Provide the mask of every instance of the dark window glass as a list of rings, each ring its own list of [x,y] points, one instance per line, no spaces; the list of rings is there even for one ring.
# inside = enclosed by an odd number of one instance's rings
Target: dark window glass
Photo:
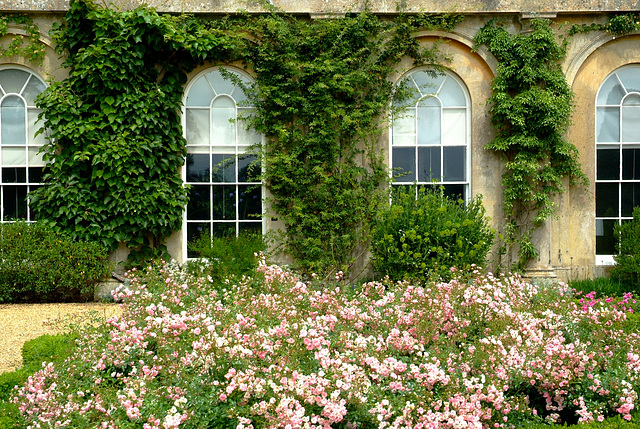
[[[236,220],[236,186],[230,185],[218,185],[216,186],[212,186],[213,196],[213,220]]]
[[[211,189],[210,186],[204,185],[192,185],[190,191],[190,197],[187,209],[187,220],[210,220],[210,193]]]
[[[416,180],[415,167],[415,148],[413,147],[408,148],[402,147],[393,148],[393,180],[399,182],[413,182]]]
[[[622,166],[622,180],[640,180],[640,149],[634,149],[623,149],[622,152],[623,161]]]
[[[435,147],[419,147],[418,150],[418,181],[421,182],[441,181],[441,149],[440,145]]]
[[[28,186],[13,186],[5,185],[3,188],[3,214],[4,220],[13,219],[27,219],[27,198]]]
[[[613,149],[597,149],[597,180],[620,180],[620,171],[619,148]]]
[[[186,182],[209,182],[210,179],[209,176],[210,167],[209,162],[209,154],[188,154],[186,160]]]
[[[617,217],[619,214],[618,208],[619,194],[619,183],[596,183],[596,217]]]
[[[619,221],[615,220],[604,219],[595,221],[601,225],[597,225],[596,244],[596,253],[602,255],[610,255],[615,253],[616,240],[614,234],[614,226]]]
[[[2,179],[3,183],[27,183],[26,174],[26,167],[2,167]]]
[[[444,156],[444,160],[443,164],[444,168],[444,174],[443,181],[463,181],[466,179],[465,170],[465,163],[466,165],[465,155],[466,147],[455,146],[453,147],[443,147]]]
[[[633,208],[640,205],[640,183],[622,183],[621,186],[621,216],[626,217],[632,217]]]

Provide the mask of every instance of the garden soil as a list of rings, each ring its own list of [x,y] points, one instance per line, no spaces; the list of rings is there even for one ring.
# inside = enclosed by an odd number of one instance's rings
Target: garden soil
[[[116,304],[96,303],[85,303],[28,304],[0,304],[0,373],[12,371],[22,366],[21,348],[25,342],[32,339],[45,334],[55,334],[65,332],[70,326],[91,323],[97,323],[120,313],[120,306]]]

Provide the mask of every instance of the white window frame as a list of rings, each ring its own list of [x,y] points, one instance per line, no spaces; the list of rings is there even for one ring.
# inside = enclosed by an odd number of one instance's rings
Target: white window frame
[[[47,86],[45,81],[34,71],[26,67],[15,65],[1,65],[0,72],[14,70],[29,74],[17,93],[3,86],[4,82],[0,81],[0,108],[5,100],[9,97],[17,97],[24,103],[25,109],[24,128],[25,126],[24,144],[4,144],[5,139],[3,135],[2,116],[0,114],[0,222],[4,223],[13,220],[6,211],[5,200],[7,187],[26,187],[26,210],[25,217],[20,219],[29,222],[33,222],[28,195],[35,188],[42,185],[42,181],[33,181],[30,172],[30,168],[45,167],[40,150],[47,143],[43,133],[36,138],[34,134],[39,129],[37,117],[41,110],[37,108],[33,102],[29,103],[25,96],[25,91],[34,78],[42,85],[43,89],[39,94],[45,90]],[[4,168],[25,168],[25,182],[5,182]],[[9,151],[18,152],[24,149],[24,163],[10,163],[7,159]]]
[[[416,109],[415,122],[415,135],[413,144],[394,144],[394,118],[390,121],[389,134],[389,163],[390,169],[389,173],[392,186],[411,185],[435,185],[430,181],[419,181],[417,172],[418,166],[418,149],[440,147],[440,179],[436,181],[438,185],[462,185],[465,201],[469,200],[471,196],[471,121],[470,98],[468,89],[462,80],[455,74],[449,70],[442,72],[444,79],[440,82],[438,87],[430,91],[426,88],[418,89],[420,93],[415,105],[409,108]],[[440,133],[439,144],[419,144],[420,131],[417,111],[419,103],[429,97],[435,97],[440,103]],[[414,148],[415,181],[402,181],[394,180],[394,148]],[[464,144],[456,143],[449,145],[445,139],[443,123],[446,110],[463,110],[465,117]],[[465,161],[464,166],[464,180],[442,180],[444,173],[444,148],[452,148],[459,147],[464,148]],[[464,95],[464,105],[445,106],[442,100],[442,90],[448,79],[454,81]],[[411,70],[403,75],[398,81],[397,85],[407,79],[413,80],[414,75],[427,72],[428,68],[421,67]]]
[[[597,240],[598,234],[598,230],[602,225],[605,220],[613,220],[619,222],[625,220],[632,219],[632,216],[622,216],[622,204],[623,200],[622,189],[622,184],[627,183],[640,183],[640,179],[622,179],[623,157],[623,149],[627,149],[640,148],[640,127],[638,127],[637,132],[638,137],[636,141],[628,142],[623,141],[623,109],[624,99],[631,95],[640,97],[640,88],[630,91],[621,80],[617,74],[628,69],[636,69],[640,75],[640,65],[634,65],[628,65],[618,68],[606,77],[602,82],[599,87],[596,95],[594,117],[595,139],[595,153],[594,174],[596,186],[601,183],[609,183],[618,185],[618,208],[616,216],[598,216],[596,212],[595,223],[596,231],[594,231]],[[618,108],[618,126],[617,126],[618,138],[618,142],[602,142],[598,141],[599,135],[600,109],[607,109]],[[598,179],[598,150],[607,148],[617,149],[619,161],[618,172],[618,179]],[[612,104],[600,103],[600,93],[611,79],[616,79],[621,88],[625,91],[618,104]],[[598,254],[596,249],[596,265],[615,265],[614,254]]]
[[[241,89],[237,86],[228,93],[223,92],[217,93],[215,88],[207,81],[208,87],[214,92],[209,107],[187,106],[187,99],[192,89],[197,82],[212,72],[218,72],[222,69],[237,75],[247,82],[254,81],[251,77],[240,69],[229,67],[211,67],[202,71],[192,78],[184,91],[182,114],[182,122],[184,137],[188,139],[189,131],[187,127],[187,109],[200,110],[207,110],[209,114],[208,144],[190,144],[187,139],[187,154],[200,153],[209,155],[210,160],[214,154],[239,156],[246,152],[253,143],[242,144],[245,142],[240,141],[241,135],[239,122],[234,120],[231,124],[235,127],[235,143],[224,147],[223,151],[214,151],[214,130],[211,122],[212,114],[212,107],[215,100],[222,97],[231,99],[235,106],[235,118],[250,112],[252,106],[239,106],[233,95]],[[242,223],[257,224],[255,220],[240,220],[238,198],[236,194],[235,218],[228,220],[213,220],[213,212],[210,211],[209,219],[197,220],[188,220],[188,205],[183,214],[182,244],[184,259],[192,259],[188,257],[189,224],[207,223],[211,225],[225,223],[234,225],[236,236],[240,231]],[[234,186],[237,192],[239,186],[260,186],[261,210],[264,215],[265,206],[264,202],[265,196],[265,188],[261,182],[239,182],[238,171],[239,163],[235,162],[235,180],[231,182],[214,182],[209,170],[210,180],[205,182],[187,182],[187,164],[186,159],[182,171],[183,181],[187,184],[198,186]],[[264,216],[259,220],[261,231],[264,235],[266,229]],[[264,144],[264,136],[259,136],[259,145]],[[189,152],[193,148],[199,148],[198,152]],[[213,201],[210,201],[211,210],[213,210]]]

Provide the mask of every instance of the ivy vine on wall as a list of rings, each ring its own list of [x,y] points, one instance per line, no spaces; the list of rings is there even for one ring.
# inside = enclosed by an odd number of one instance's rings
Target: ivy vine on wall
[[[411,33],[419,28],[452,30],[462,16],[401,15],[394,19],[382,19],[366,11],[336,20],[309,21],[282,14],[274,9],[263,15],[241,15],[200,19],[187,15],[159,15],[145,6],[122,12],[98,6],[90,0],[72,0],[64,21],[54,28],[52,35],[69,71],[69,78],[52,84],[37,100],[51,138],[45,158],[52,163],[44,185],[30,196],[38,217],[79,238],[99,241],[112,250],[123,241],[132,251],[132,263],[164,253],[164,238],[180,228],[187,197],[180,175],[186,148],[180,125],[180,104],[187,73],[199,64],[223,65],[241,61],[256,75],[255,86],[246,89],[257,109],[250,123],[269,140],[264,150],[264,181],[272,196],[271,213],[285,222],[284,248],[304,271],[330,272],[349,264],[357,247],[365,244],[373,216],[381,200],[387,173],[376,145],[394,88],[388,78],[403,55],[413,57],[416,64],[439,66],[441,59],[436,47],[422,49]]]
[[[4,14],[0,16],[0,37],[8,35],[10,25],[13,24],[24,29],[26,35],[18,34],[14,34],[10,42],[5,46],[0,45],[0,57],[12,57],[17,56],[24,57],[35,63],[41,63],[45,55],[45,49],[40,40],[39,26],[35,25],[31,17],[20,14]]]
[[[513,35],[492,19],[475,35],[475,44],[485,46],[498,60],[496,76],[492,83],[492,95],[489,101],[490,105],[491,120],[496,130],[496,136],[485,148],[500,154],[504,161],[504,172],[502,177],[503,207],[507,223],[505,230],[506,255],[510,257],[513,251],[517,252],[516,267],[521,269],[538,254],[531,240],[533,230],[541,225],[554,211],[553,196],[565,191],[564,179],[568,177],[571,185],[589,183],[578,162],[578,150],[564,137],[570,123],[574,96],[559,65],[565,54],[565,44],[558,41],[549,21],[542,19],[534,19],[530,21],[531,31]]]

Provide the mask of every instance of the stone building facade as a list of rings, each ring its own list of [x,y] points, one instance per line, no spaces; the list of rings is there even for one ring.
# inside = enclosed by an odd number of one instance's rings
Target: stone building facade
[[[466,19],[452,32],[418,32],[414,35],[423,45],[442,40],[441,48],[452,60],[445,75],[430,83],[438,87],[438,96],[425,103],[416,100],[416,110],[421,109],[421,119],[395,124],[386,131],[379,145],[390,167],[419,172],[397,180],[427,182],[436,177],[452,191],[467,196],[482,194],[488,214],[497,230],[502,226],[501,162],[496,155],[483,149],[494,135],[487,106],[497,62],[485,49],[474,50],[473,37],[492,17],[504,20],[511,32],[526,32],[531,18],[549,18],[557,28],[563,25],[601,23],[614,13],[640,11],[640,3],[619,0],[599,1],[570,1],[480,0],[468,2],[416,0],[391,1],[370,0],[368,6],[375,14],[395,15],[399,6],[406,12],[461,13]],[[613,261],[613,225],[630,217],[634,206],[640,205],[640,33],[616,37],[599,31],[572,36],[562,68],[576,97],[572,123],[567,137],[579,150],[582,167],[590,182],[588,186],[574,186],[556,199],[557,214],[537,231],[534,240],[541,256],[531,266],[532,270],[566,279],[600,275]],[[37,66],[21,58],[3,58],[0,62],[0,109],[5,112],[0,114],[2,217],[27,217],[26,193],[40,183],[37,169],[43,162],[36,154],[42,140],[32,138],[32,118],[38,113],[32,101],[35,93],[44,89],[47,79],[64,79],[66,72],[47,34],[52,24],[63,17],[69,3],[65,0],[0,0],[0,13],[25,13],[33,17],[41,32],[41,41],[46,50],[45,61]],[[242,181],[242,164],[235,167],[231,178],[201,180],[199,173],[211,167],[208,163],[217,156],[222,159],[244,150],[243,138],[256,139],[237,130],[227,130],[230,149],[218,153],[209,139],[212,127],[224,128],[228,115],[216,122],[216,114],[231,115],[237,107],[238,93],[224,87],[215,68],[206,64],[191,72],[185,89],[184,127],[190,156],[183,174],[186,182],[210,194],[219,185],[231,186],[237,196],[243,187],[253,185]],[[190,216],[188,207],[182,231],[176,231],[169,241],[170,252],[179,261],[187,258],[186,241],[200,226],[267,230],[276,226],[272,220],[257,221],[236,211],[222,223],[215,213]],[[186,12],[205,15],[231,14],[242,8],[251,13],[264,12],[259,2],[228,0],[151,0],[146,3],[160,12]],[[272,4],[285,11],[311,19],[338,19],[348,12],[358,12],[363,3],[349,0],[271,0]],[[418,82],[429,78],[408,59],[400,64],[394,80],[409,77]],[[137,0],[116,0],[112,2],[121,9],[139,6]],[[260,212],[260,203],[245,208],[249,212]],[[239,77],[252,79],[247,71],[237,70]],[[202,87],[213,87],[216,95],[202,92]],[[5,39],[24,30],[16,26]],[[425,131],[423,118],[430,118],[430,127]]]

